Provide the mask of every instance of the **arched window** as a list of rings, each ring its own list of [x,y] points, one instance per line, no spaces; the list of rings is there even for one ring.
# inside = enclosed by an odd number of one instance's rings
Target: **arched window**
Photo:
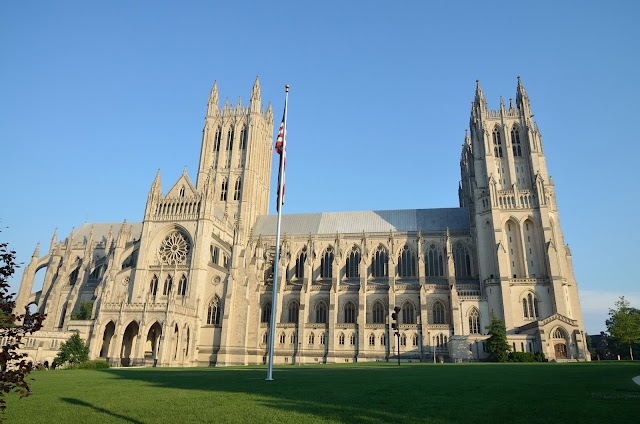
[[[183,296],[187,295],[186,294],[187,284],[187,279],[185,275],[183,274],[180,279],[179,281],[178,290],[178,295]]]
[[[417,345],[418,347],[418,335],[414,333],[412,337],[412,346],[416,347]]]
[[[220,323],[221,310],[220,305],[220,301],[218,297],[214,295],[214,297],[208,306],[207,323],[209,325],[219,325]]]
[[[523,310],[523,315],[525,319],[530,319],[539,318],[539,314],[538,301],[532,293],[528,293],[522,300]]]
[[[436,301],[433,306],[433,324],[445,324],[445,310],[444,306],[440,301]]]
[[[240,199],[241,187],[241,178],[239,177],[236,182],[235,185],[234,192],[234,196],[233,200],[238,200]]]
[[[373,323],[376,324],[384,324],[385,322],[385,310],[383,305],[381,301],[376,301],[373,305]]]
[[[224,178],[221,185],[221,191],[220,200],[222,201],[226,201],[227,199],[228,184],[228,180],[225,178]]]
[[[479,311],[475,308],[473,308],[469,314],[469,333],[472,334],[480,334]]]
[[[338,338],[339,344],[340,345],[344,345],[345,343],[345,337],[343,333],[340,333]]]
[[[296,323],[298,322],[299,312],[299,305],[297,301],[293,301],[289,303],[288,308],[288,322],[291,323]]]
[[[227,137],[227,142],[226,149],[227,151],[231,151],[233,148],[234,131],[234,127],[233,126],[229,129]]]
[[[443,270],[443,258],[442,254],[435,244],[431,244],[426,255],[425,262],[426,271],[425,273],[427,277],[440,277],[444,275]]]
[[[472,275],[471,270],[471,262],[470,255],[469,251],[467,247],[460,243],[456,247],[454,253],[455,272],[456,276],[461,277],[468,277]]]
[[[402,306],[402,315],[403,319],[402,323],[405,324],[415,324],[415,310],[414,306],[411,302],[407,301]]]
[[[334,259],[334,253],[332,247],[328,247],[325,251],[321,258],[321,267],[320,265],[321,271],[320,276],[324,279],[328,279],[332,278],[332,267]]]
[[[403,332],[400,338],[400,344],[402,347],[406,347],[407,341],[406,333],[405,335]]]
[[[220,150],[221,141],[221,137],[222,129],[223,128],[219,127],[218,128],[216,131],[214,138],[214,151],[217,152]]]
[[[158,279],[157,275],[154,275],[150,283],[150,293],[154,296],[156,295],[158,286]]]
[[[552,334],[552,338],[557,339],[565,339],[567,338],[566,333],[561,327],[557,327]]]
[[[185,195],[185,188],[183,185],[180,189],[179,193],[179,197],[184,197]]]
[[[497,127],[495,127],[492,133],[493,137],[494,151],[494,156],[502,158],[503,156],[501,140],[501,136],[499,131]]]
[[[346,261],[346,278],[358,278],[360,277],[359,273],[360,253],[359,249],[355,246],[353,246]]]
[[[415,256],[411,250],[408,245],[405,245],[399,256],[398,261],[398,275],[402,278],[412,278],[416,276]]]
[[[355,339],[355,335],[356,334],[352,333],[350,335],[350,345],[353,346],[355,345],[356,337]]]
[[[316,304],[315,308],[316,316],[316,323],[326,323],[327,321],[327,306],[325,302],[324,301],[320,301]]]
[[[320,333],[319,339],[319,343],[320,345],[324,345],[325,343],[325,333],[323,332],[324,333]]]
[[[265,345],[268,343],[268,334],[267,332],[263,332],[262,337],[262,344]]]
[[[315,336],[313,332],[311,332],[308,337],[308,344],[313,345],[315,341]]]
[[[376,250],[373,255],[371,269],[371,273],[374,278],[379,278],[388,277],[388,254],[386,248],[380,244]]]
[[[304,277],[304,273],[305,265],[307,258],[307,249],[305,245],[296,259],[295,270],[295,278],[299,279],[303,279]]]
[[[169,275],[168,276],[164,283],[163,294],[164,295],[169,295],[172,289],[172,277],[173,276]]]
[[[246,148],[247,136],[247,128],[248,127],[244,126],[243,127],[240,134],[240,147],[239,145],[240,150],[244,150]]]
[[[356,307],[354,303],[350,301],[349,301],[345,304],[344,311],[344,322],[347,323],[356,323],[357,316],[357,312]]]
[[[376,338],[374,334],[372,332],[369,337],[369,345],[371,346],[375,346],[375,342]]]
[[[511,132],[512,147],[513,151],[513,156],[516,157],[522,156],[522,151],[521,146],[518,129],[514,127]]]
[[[285,344],[286,340],[286,334],[283,332],[281,332],[279,338],[280,345],[281,344]]]
[[[295,332],[290,334],[290,343],[291,345],[295,345],[296,343],[296,334]]]
[[[270,323],[271,321],[271,317],[272,305],[270,301],[268,301],[263,304],[261,314],[261,322],[264,323]]]

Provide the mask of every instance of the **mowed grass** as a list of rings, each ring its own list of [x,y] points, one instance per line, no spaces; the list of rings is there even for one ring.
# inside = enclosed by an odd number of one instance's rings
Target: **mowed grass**
[[[631,380],[640,374],[640,363],[622,362],[596,363],[543,364],[404,364],[382,363],[275,367],[273,381],[265,381],[266,367],[171,369],[130,369],[43,371],[33,373],[32,396],[20,400],[13,394],[8,397],[8,408],[4,417],[7,423],[297,423],[324,422],[357,423],[451,423],[466,422],[507,423],[640,422],[640,387]]]

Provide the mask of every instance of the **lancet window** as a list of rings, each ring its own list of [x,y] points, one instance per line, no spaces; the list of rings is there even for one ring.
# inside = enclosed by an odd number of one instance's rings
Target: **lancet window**
[[[468,277],[472,275],[471,270],[471,260],[469,251],[467,247],[461,244],[458,244],[455,249],[454,254],[455,272],[456,276],[461,277]]]
[[[349,301],[345,304],[344,311],[345,323],[356,323],[357,315],[357,311],[356,307],[354,303],[350,301]]]
[[[307,259],[307,249],[305,245],[296,259],[295,270],[295,278],[299,279],[303,279],[304,277],[305,264]]]
[[[222,201],[226,201],[227,199],[228,184],[228,180],[226,179],[227,178],[223,179],[221,186],[221,191],[220,200]]]
[[[227,135],[227,142],[226,149],[227,151],[231,151],[233,148],[234,129],[235,128],[231,127]]]
[[[299,305],[297,301],[293,301],[289,303],[288,308],[288,322],[291,323],[296,323],[298,322],[299,312]]]
[[[405,245],[398,259],[398,276],[405,278],[411,278],[416,276],[416,265],[415,256],[411,250],[408,245]]]
[[[479,314],[478,310],[479,309],[473,308],[469,314],[469,333],[472,334],[480,334],[480,329]]]
[[[240,144],[239,148],[240,150],[244,150],[246,148],[247,138],[247,128],[248,127],[244,126],[241,131],[240,136]]]
[[[415,324],[415,307],[409,300],[402,305],[402,315],[403,319],[402,323],[405,324]]]
[[[433,305],[433,324],[445,324],[445,310],[444,306],[441,301],[436,301]]]
[[[171,293],[173,280],[171,275],[168,275],[167,278],[164,283],[163,294],[163,295],[167,295]]]
[[[150,293],[154,296],[156,295],[158,287],[158,277],[155,275],[154,275],[150,283]]]
[[[374,278],[388,277],[388,254],[386,250],[381,244],[373,254],[371,269],[371,273]]]
[[[316,318],[315,322],[318,323],[326,323],[327,321],[327,306],[324,301],[320,301],[316,304],[315,308]]]
[[[220,150],[221,140],[222,128],[220,127],[217,128],[214,138],[214,151],[217,152]]]
[[[431,244],[429,248],[425,260],[425,273],[427,277],[439,277],[444,276],[443,267],[443,257],[441,251],[437,248],[435,244]]]
[[[360,253],[359,249],[355,246],[353,246],[346,261],[346,278],[358,278],[360,277],[359,273]]]
[[[180,279],[179,281],[178,288],[178,295],[182,296],[186,295],[187,283],[187,279],[185,275],[183,274]]]
[[[523,310],[523,314],[525,319],[536,319],[540,317],[539,312],[538,301],[533,294],[529,293],[522,299]]]
[[[234,196],[233,200],[238,200],[240,199],[241,187],[241,178],[239,177],[236,181],[234,191]]]
[[[208,325],[219,325],[220,323],[221,310],[220,306],[220,302],[219,297],[215,296],[208,305],[207,322]]]
[[[373,323],[376,324],[384,324],[385,322],[385,310],[383,305],[381,301],[376,301],[373,305]]]
[[[514,127],[511,132],[511,137],[513,153],[513,156],[516,157],[522,156],[522,151],[519,134],[518,129]]]
[[[496,126],[492,132],[494,148],[494,153],[495,157],[497,157],[502,158],[503,156],[501,137],[500,132]]]
[[[321,278],[326,279],[332,278],[332,267],[334,259],[334,253],[332,247],[328,247],[322,256],[320,269],[321,275],[320,273]]]
[[[261,314],[261,322],[264,323],[270,323],[271,319],[271,317],[272,305],[270,301],[268,301],[263,304]]]

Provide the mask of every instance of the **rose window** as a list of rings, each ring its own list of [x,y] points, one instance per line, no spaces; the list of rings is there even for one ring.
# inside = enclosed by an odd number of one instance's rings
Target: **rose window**
[[[190,247],[185,237],[181,233],[176,231],[166,236],[162,242],[159,249],[160,258],[163,264],[170,265],[181,265],[186,264],[186,260],[189,252]]]

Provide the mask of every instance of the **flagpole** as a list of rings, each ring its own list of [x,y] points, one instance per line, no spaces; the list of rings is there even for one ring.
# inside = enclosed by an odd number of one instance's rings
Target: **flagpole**
[[[277,208],[278,214],[276,232],[276,248],[274,260],[274,271],[272,289],[272,300],[270,329],[269,348],[267,381],[273,381],[273,362],[275,338],[276,314],[279,260],[280,254],[280,240],[281,222],[283,194],[282,189],[284,166],[283,162],[285,158],[286,146],[286,132],[287,108],[289,89],[288,83],[285,87],[286,94],[285,101],[283,123],[284,130],[283,135],[283,153],[280,154],[279,165]]]

